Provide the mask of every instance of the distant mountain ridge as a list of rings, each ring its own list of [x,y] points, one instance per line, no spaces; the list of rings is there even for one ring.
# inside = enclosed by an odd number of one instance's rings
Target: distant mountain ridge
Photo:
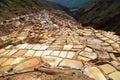
[[[71,9],[71,10],[74,9],[78,9],[82,6],[87,2],[91,0],[47,0],[50,1],[55,2],[67,7]]]

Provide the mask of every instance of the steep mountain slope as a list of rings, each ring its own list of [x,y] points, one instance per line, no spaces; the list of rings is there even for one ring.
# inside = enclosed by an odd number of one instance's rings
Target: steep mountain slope
[[[81,8],[77,14],[77,16],[76,16],[79,21],[82,22],[82,23],[84,26],[89,25],[94,25],[94,27],[98,29],[102,29],[107,30],[114,31],[118,34],[120,34],[120,26],[119,28],[120,24],[120,0],[93,0],[93,1]]]
[[[50,1],[55,2],[67,7],[71,9],[71,10],[74,9],[78,9],[82,6],[87,2],[91,0],[47,0]]]
[[[6,21],[7,22],[1,25],[0,26],[0,80],[119,80],[120,78],[120,44],[120,36],[115,35],[113,32],[108,32],[100,30],[96,30],[92,28],[88,27],[83,27],[78,24],[75,19],[68,15],[64,12],[59,10],[49,9],[42,9],[38,12],[20,16],[11,19]]]
[[[42,7],[47,7],[57,9],[61,9],[60,6],[57,5],[53,3],[49,2],[45,0],[0,0],[0,20],[7,19],[20,15],[28,13],[31,13],[31,11],[36,10],[38,10]]]

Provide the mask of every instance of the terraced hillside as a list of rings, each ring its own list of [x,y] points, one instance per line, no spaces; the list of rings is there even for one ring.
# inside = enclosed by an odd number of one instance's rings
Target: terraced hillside
[[[57,9],[63,9],[61,7],[53,3],[49,2],[46,0],[1,0],[0,3],[0,21],[3,20],[7,19],[21,15],[26,14],[37,11],[41,8],[46,7]]]
[[[28,14],[29,15],[24,15],[4,21],[0,27],[0,48],[1,46],[0,53],[0,80],[119,80],[120,78],[120,36],[116,36],[114,32],[108,32],[100,30],[96,30],[90,27],[85,28],[81,26],[71,17],[62,11],[50,9],[44,9],[40,11],[40,12]]]

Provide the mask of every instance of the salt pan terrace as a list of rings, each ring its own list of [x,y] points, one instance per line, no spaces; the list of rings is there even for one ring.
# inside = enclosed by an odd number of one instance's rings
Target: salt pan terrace
[[[108,32],[100,30],[96,30],[90,27],[84,28],[77,24],[74,19],[70,17],[66,14],[67,15],[62,15],[63,12],[56,11],[56,14],[54,10],[53,9],[50,13],[49,10],[44,10],[39,13],[33,15],[35,16],[29,16],[25,17],[25,21],[23,22],[19,20],[20,24],[16,28],[12,28],[13,32],[5,31],[7,32],[1,30],[1,34],[3,31],[6,35],[1,35],[0,39],[1,39],[0,60],[0,76],[5,76],[13,74],[21,73],[32,71],[41,67],[52,69],[58,69],[62,70],[69,69],[73,69],[78,70],[84,74],[96,80],[106,80],[110,79],[115,80],[119,80],[120,78],[120,36],[116,36],[114,32]],[[17,21],[13,21],[8,23],[10,24],[14,24],[12,23]],[[68,17],[64,19],[63,16]]]

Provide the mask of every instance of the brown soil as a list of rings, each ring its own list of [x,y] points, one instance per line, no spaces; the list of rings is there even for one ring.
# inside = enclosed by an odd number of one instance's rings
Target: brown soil
[[[92,79],[91,79],[88,77],[84,75],[78,70],[61,70],[62,73],[54,74],[49,74],[44,72],[40,72],[36,71],[37,72],[31,72],[20,74],[16,74],[12,76],[7,76],[0,78],[0,80],[94,80]]]

